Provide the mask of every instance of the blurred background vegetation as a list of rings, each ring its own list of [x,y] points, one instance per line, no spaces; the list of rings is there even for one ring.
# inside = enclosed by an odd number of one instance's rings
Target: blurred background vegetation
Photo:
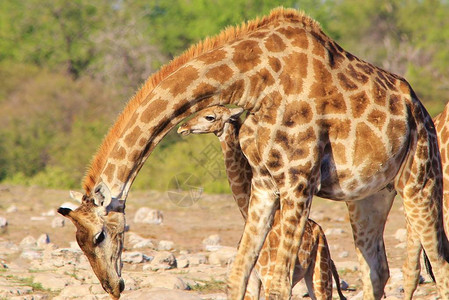
[[[326,33],[339,42],[342,47],[361,58],[407,78],[431,114],[435,115],[440,112],[449,98],[449,2],[445,0],[364,0],[314,0],[292,1],[264,0],[51,0],[0,0],[0,182],[60,188],[79,188],[85,169],[107,130],[127,101],[150,74],[194,43],[207,36],[215,34],[225,27],[266,14],[273,8],[280,5],[301,9],[320,22]],[[204,185],[206,192],[217,193],[229,191],[219,146],[214,136],[194,136],[183,139],[171,132],[150,158],[133,186],[138,189],[166,189],[171,178],[181,172],[194,173]]]

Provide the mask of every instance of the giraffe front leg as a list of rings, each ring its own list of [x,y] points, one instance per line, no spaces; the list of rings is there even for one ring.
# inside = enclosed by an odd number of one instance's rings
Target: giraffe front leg
[[[267,189],[265,184],[257,184],[253,179],[250,200],[248,211],[248,218],[245,225],[244,230],[235,260],[232,267],[228,280],[228,294],[230,299],[234,300],[243,299],[244,297],[249,277],[254,266],[266,236],[272,223],[272,218],[277,207],[277,200],[274,192]]]
[[[389,270],[385,250],[383,235],[386,220],[396,193],[394,189],[387,187],[375,194],[360,200],[350,202],[346,202],[348,209],[355,245],[356,251],[360,265],[360,269],[362,274],[363,292],[363,299],[380,299],[384,293],[384,288],[389,276]]]
[[[269,291],[269,299],[289,299],[291,296],[293,274],[298,254],[298,251],[301,245],[301,240],[308,217],[312,196],[308,183],[304,181],[304,183],[298,185],[294,193],[290,192],[281,192],[280,202],[281,208],[281,232],[280,241],[276,257],[276,263]]]

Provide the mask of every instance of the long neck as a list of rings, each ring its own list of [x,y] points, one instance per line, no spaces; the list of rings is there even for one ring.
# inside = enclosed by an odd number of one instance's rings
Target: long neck
[[[221,49],[204,54],[187,63],[160,82],[137,107],[119,135],[107,156],[105,163],[95,183],[103,182],[109,187],[112,197],[125,200],[128,192],[137,174],[150,154],[163,137],[176,125],[186,117],[211,105],[235,103],[251,110],[259,99],[258,95],[250,97],[246,94],[252,84],[242,79],[245,75],[237,67],[233,67],[231,47]],[[220,51],[221,60],[214,63],[209,63],[218,55],[216,51]],[[254,102],[243,102],[243,99],[250,99]]]
[[[219,137],[224,158],[226,172],[231,191],[241,213],[245,221],[247,218],[248,207],[251,189],[252,170],[245,156],[244,156],[239,144],[238,135],[240,123],[229,122],[225,124],[223,132]]]

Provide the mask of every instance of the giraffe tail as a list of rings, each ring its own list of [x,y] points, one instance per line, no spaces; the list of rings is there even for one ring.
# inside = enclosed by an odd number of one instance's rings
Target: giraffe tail
[[[433,272],[432,267],[430,263],[430,261],[424,249],[423,250],[423,258],[426,269],[429,275],[432,279],[433,282],[436,282]]]
[[[331,258],[331,267],[333,276],[335,281],[338,294],[339,294],[340,300],[344,300],[348,299],[343,295],[341,288],[340,279],[335,265],[333,260]]]

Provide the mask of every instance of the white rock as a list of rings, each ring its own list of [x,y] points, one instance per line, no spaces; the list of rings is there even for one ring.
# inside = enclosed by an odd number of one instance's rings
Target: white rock
[[[172,250],[174,246],[174,242],[173,241],[161,240],[158,245],[158,248],[156,248],[160,251],[167,251]]]
[[[340,235],[344,233],[345,231],[341,228],[330,228],[325,231],[325,235]]]
[[[37,246],[36,239],[32,236],[25,236],[27,237],[23,238],[19,245],[21,248],[25,249],[29,249]]]
[[[164,252],[159,252],[155,255],[153,259],[149,264],[145,264],[143,268],[145,270],[149,269],[152,270],[156,271],[161,269],[164,270],[176,268],[177,264],[176,258],[175,258],[174,254],[169,252],[163,251]]]
[[[4,229],[8,226],[8,222],[6,218],[2,217],[0,217],[0,229]]]
[[[41,252],[36,251],[32,250],[24,250],[20,256],[22,258],[30,260],[35,260],[41,258],[42,256]]]
[[[403,228],[401,228],[396,231],[395,235],[394,235],[397,240],[402,243],[405,242],[406,242],[407,238],[407,230]]]
[[[214,265],[226,266],[230,264],[230,263],[234,258],[237,252],[237,249],[233,247],[224,247],[214,252],[211,252],[209,256],[209,264]]]
[[[64,288],[71,283],[73,283],[74,279],[73,278],[68,276],[69,275],[64,275],[52,273],[36,273],[36,274],[33,279],[34,284],[35,283],[39,283],[41,284],[43,288],[48,289],[54,291],[60,290]]]
[[[60,228],[65,226],[65,221],[64,217],[58,217],[60,216],[53,218],[52,222],[51,224],[52,228]]]
[[[15,205],[11,205],[7,208],[6,212],[9,213],[13,213],[17,212],[18,209],[17,208]]]
[[[347,258],[349,256],[349,252],[347,251],[343,251],[339,253],[338,256],[338,257],[343,258]]]
[[[178,269],[185,268],[189,267],[189,260],[186,255],[182,255],[178,256],[176,260],[177,260],[177,267]]]
[[[185,290],[189,288],[189,287],[180,277],[168,274],[152,274],[142,280],[141,285],[144,286],[150,286],[154,288],[164,288],[178,290]]]
[[[126,263],[135,264],[141,263],[144,261],[143,254],[139,252],[125,252],[123,253],[122,254],[122,261]]]
[[[206,255],[199,253],[195,254],[191,254],[185,256],[189,259],[189,267],[196,266],[204,264],[207,264],[208,260],[206,256]]]
[[[140,207],[135,214],[134,218],[134,222],[137,223],[157,224],[161,224],[163,221],[163,214],[161,211],[153,209],[146,207]]]
[[[133,232],[130,232],[128,235],[128,240],[130,244],[131,244],[133,249],[146,248],[154,248],[154,243],[149,239],[144,238],[137,234]]]
[[[73,286],[65,286],[59,295],[61,297],[72,297],[75,295],[78,297],[83,297],[83,298],[88,296],[91,295],[90,285],[75,285]]]
[[[48,235],[49,234],[43,234],[39,236],[36,242],[38,247],[42,247],[50,243],[50,239]]]
[[[211,245],[215,246],[220,245],[221,239],[219,235],[218,234],[214,234],[209,236],[202,241],[202,244],[206,246]]]
[[[126,293],[126,300],[139,300],[143,299],[148,300],[199,300],[206,299],[195,295],[191,292],[186,292],[179,290],[175,290],[160,288],[145,288]],[[211,299],[208,294],[207,299]],[[222,298],[225,299],[227,298]]]
[[[41,216],[55,216],[55,210],[53,209],[50,210],[41,214]]]

